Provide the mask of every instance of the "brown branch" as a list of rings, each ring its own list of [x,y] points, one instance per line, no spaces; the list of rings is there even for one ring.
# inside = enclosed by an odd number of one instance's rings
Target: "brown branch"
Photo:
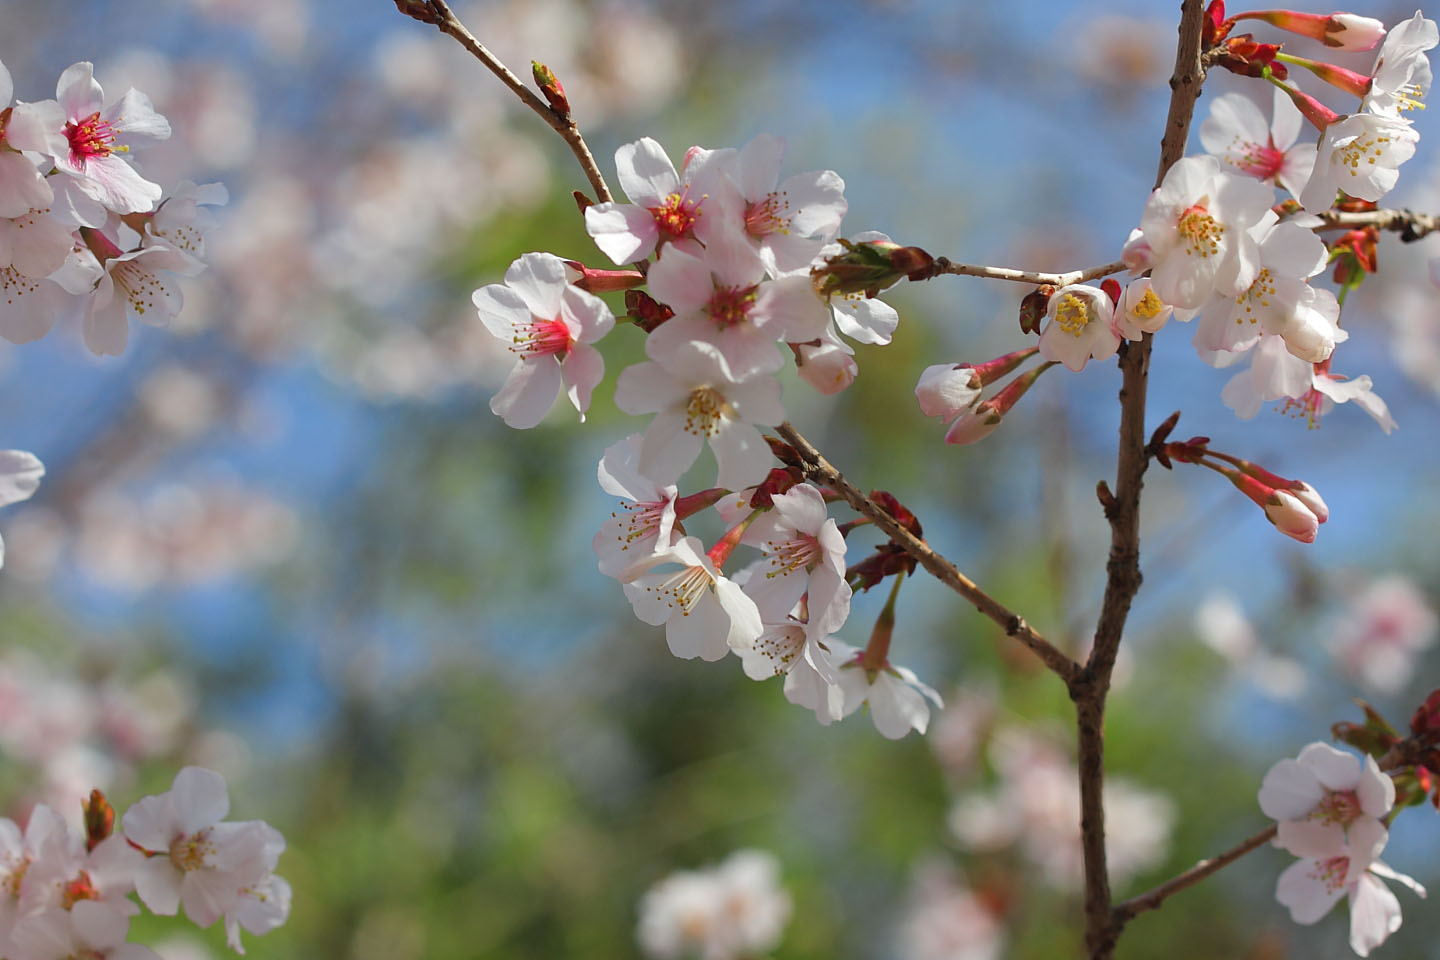
[[[1142,582],[1139,560],[1139,506],[1144,473],[1147,463],[1145,421],[1146,394],[1152,335],[1146,334],[1142,342],[1127,344],[1120,360],[1122,386],[1119,395],[1121,410],[1116,481],[1113,497],[1106,497],[1105,511],[1112,533],[1103,603],[1089,660],[1069,689],[1077,708],[1078,758],[1084,874],[1085,941],[1090,960],[1109,960],[1121,929],[1112,912],[1106,855],[1103,794],[1103,727],[1105,700],[1131,604]],[[1169,84],[1172,92],[1156,179],[1158,187],[1171,166],[1184,155],[1189,129],[1205,75],[1201,59],[1204,0],[1184,0],[1178,32],[1175,67]]]
[[[1116,931],[1136,915],[1159,907],[1170,896],[1200,881],[1267,843],[1276,836],[1278,825],[1273,824],[1234,847],[1210,859],[1199,861],[1195,866],[1145,893],[1122,902],[1114,910]]]
[[[567,143],[586,175],[600,202],[611,202],[613,198],[604,177],[573,119],[567,114],[561,115],[530,89],[475,37],[452,12],[446,0],[394,0],[398,9],[412,18],[435,25],[440,31],[454,38],[505,84],[522,102],[536,113]]]
[[[854,509],[872,521],[928,571],[973,605],[982,614],[1001,626],[1006,635],[1018,641],[1032,652],[1052,671],[1069,683],[1079,671],[1079,665],[1046,640],[1021,617],[990,596],[962,573],[950,562],[905,528],[887,511],[853,485],[821,455],[819,451],[787,422],[778,425],[776,431],[804,460],[806,477],[838,492]]]
[[[957,263],[940,256],[920,279],[929,279],[934,276],[946,274],[1004,280],[1035,285],[1050,284],[1058,287],[1085,282],[1124,271],[1128,267],[1122,260],[1086,269],[1061,273],[1049,273],[1008,268]]]
[[[1325,222],[1318,229],[1354,229],[1373,225],[1380,230],[1398,232],[1403,242],[1413,242],[1440,230],[1440,216],[1399,209],[1378,209],[1371,211],[1351,211],[1328,210],[1317,215]]]

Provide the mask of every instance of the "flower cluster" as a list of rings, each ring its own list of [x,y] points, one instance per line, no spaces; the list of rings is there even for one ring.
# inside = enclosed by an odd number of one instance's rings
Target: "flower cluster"
[[[1277,897],[1298,924],[1316,924],[1344,896],[1350,903],[1350,946],[1362,958],[1401,926],[1400,902],[1380,878],[1401,882],[1423,897],[1426,891],[1410,877],[1395,872],[1378,859],[1389,838],[1384,819],[1395,803],[1395,784],[1368,754],[1362,759],[1318,741],[1304,748],[1296,759],[1283,759],[1268,770],[1257,797],[1263,813],[1278,821],[1276,845],[1300,858],[1279,876]]]
[[[58,960],[80,956],[102,960],[158,960],[153,950],[127,941],[130,919],[141,911],[130,895],[133,891],[154,914],[174,915],[182,904],[188,919],[204,928],[223,917],[229,946],[243,954],[240,930],[260,935],[284,923],[290,910],[291,887],[273,872],[285,845],[283,836],[262,821],[226,822],[228,799],[225,782],[218,774],[196,767],[181,769],[170,792],[138,800],[124,815],[122,832],[114,833],[115,811],[97,790],[85,808],[85,835],[76,834],[48,805],[35,806],[23,831],[9,819],[0,819],[0,953],[12,960]]]
[[[43,337],[61,315],[82,314],[85,344],[97,355],[122,354],[128,341],[128,317],[163,326],[179,312],[182,293],[168,274],[192,275],[204,269],[205,236],[213,220],[209,208],[227,202],[227,193],[221,184],[181,183],[170,196],[140,173],[130,156],[133,151],[170,136],[170,125],[144,94],[132,88],[108,103],[88,61],[65,69],[57,83],[55,100],[12,103],[14,88],[9,72],[0,63],[0,107],[6,118],[0,133],[0,284],[6,295],[0,307],[0,336],[19,344]]]
[[[777,946],[791,913],[791,899],[779,883],[780,864],[771,853],[747,848],[735,852],[722,863],[705,869],[673,872],[648,890],[640,901],[637,939],[644,954],[656,960],[733,960],[766,954]]]
[[[785,695],[828,724],[866,705],[881,732],[894,738],[925,727],[933,691],[881,654],[863,652],[834,638],[850,612],[845,536],[826,510],[827,492],[804,482],[794,466],[780,467],[760,428],[784,421],[779,373],[787,345],[802,379],[824,393],[844,389],[857,373],[853,350],[839,335],[870,344],[887,344],[898,319],[893,309],[866,293],[878,284],[872,271],[862,281],[825,272],[831,257],[855,257],[856,270],[885,269],[904,252],[881,234],[835,243],[846,205],[843,181],[832,170],[781,176],[782,141],[761,135],[740,149],[690,149],[678,171],[659,144],[647,138],[620,147],[614,159],[628,202],[602,202],[585,207],[586,228],[602,251],[624,269],[598,269],[546,253],[526,253],[509,266],[503,283],[479,288],[472,298],[482,322],[516,356],[509,376],[490,406],[512,428],[538,425],[561,393],[583,418],[605,369],[595,343],[614,327],[615,317],[599,293],[626,291],[627,320],[644,333],[646,359],[621,371],[613,398],[622,412],[653,416],[646,428],[607,449],[598,471],[602,488],[626,501],[594,537],[600,570],[621,582],[639,620],[665,628],[669,649],[678,657],[718,660],[733,652],[755,680],[783,674]],[[678,486],[708,444],[716,464],[715,486],[683,496]],[[682,521],[714,506],[729,529],[711,546],[685,531]],[[740,545],[759,550],[760,558],[732,575],[724,567]]]

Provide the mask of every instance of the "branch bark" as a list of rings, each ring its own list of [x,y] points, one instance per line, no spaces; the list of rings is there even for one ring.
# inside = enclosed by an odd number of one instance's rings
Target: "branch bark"
[[[1147,892],[1125,901],[1114,909],[1114,920],[1117,930],[1138,914],[1157,908],[1172,895],[1202,880],[1240,858],[1266,844],[1276,836],[1278,825],[1273,824],[1234,847],[1210,859],[1199,861],[1195,866]]]
[[[1403,242],[1413,242],[1440,230],[1440,216],[1420,213],[1402,209],[1382,209],[1370,211],[1349,212],[1331,209],[1318,214],[1324,224],[1316,229],[1354,229],[1372,225],[1383,231],[1398,232]]]
[[[1146,462],[1145,406],[1152,335],[1147,333],[1141,342],[1127,344],[1120,360],[1122,386],[1119,395],[1121,414],[1115,490],[1104,509],[1112,531],[1104,597],[1089,659],[1069,688],[1077,710],[1079,786],[1081,798],[1081,834],[1085,881],[1084,897],[1086,949],[1091,960],[1110,960],[1122,926],[1112,913],[1106,854],[1103,794],[1103,727],[1105,702],[1119,646],[1132,603],[1142,581],[1139,560],[1139,506]],[[1158,187],[1171,166],[1184,155],[1189,129],[1206,73],[1201,62],[1203,0],[1184,0],[1178,33],[1175,65],[1170,84],[1172,92],[1156,179]]]
[[[400,11],[413,18],[434,25],[442,32],[454,38],[499,79],[527,106],[543,119],[570,147],[596,194],[597,202],[611,202],[613,196],[590,150],[572,117],[559,114],[530,89],[473,35],[455,15],[445,0],[395,0]]]
[[[821,455],[819,451],[786,421],[776,428],[776,432],[795,449],[805,463],[805,472],[809,479],[835,490],[857,511],[871,520],[928,571],[973,605],[982,614],[1001,626],[1007,636],[1018,641],[1033,653],[1052,671],[1068,683],[1079,673],[1079,665],[1039,634],[1021,617],[990,596],[962,573],[950,562],[904,528],[891,514],[853,485]]]
[[[968,276],[1003,280],[1035,285],[1050,284],[1058,287],[1085,282],[1118,273],[1128,269],[1124,261],[1117,261],[1094,267],[1062,273],[1051,273],[1022,270],[1011,268],[966,264],[954,262],[944,257],[939,257],[924,276],[911,279],[930,279],[935,276],[944,275]]]

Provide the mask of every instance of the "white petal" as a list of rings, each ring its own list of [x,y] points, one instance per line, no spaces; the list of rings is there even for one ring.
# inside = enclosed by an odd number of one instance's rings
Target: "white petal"
[[[667,196],[678,191],[680,185],[679,176],[663,148],[653,139],[646,137],[638,141],[623,145],[616,150],[615,159],[618,180],[628,199],[634,203],[646,207],[659,206]]]
[[[1401,926],[1402,919],[1399,901],[1383,882],[1368,874],[1361,876],[1350,896],[1350,946],[1359,957],[1367,957],[1372,949],[1380,945]]]
[[[532,316],[546,320],[554,319],[560,316],[562,296],[567,287],[564,261],[550,253],[525,253],[510,265],[505,274],[505,285],[519,294]]]
[[[1286,758],[1276,763],[1267,771],[1258,794],[1259,805],[1266,816],[1278,821],[1295,820],[1307,815],[1322,800],[1323,790],[1313,770],[1295,760]]]
[[[1314,924],[1327,914],[1345,892],[1343,884],[1339,883],[1326,884],[1318,861],[1306,859],[1298,861],[1282,873],[1277,882],[1276,899],[1289,909],[1294,922],[1304,925]]]
[[[191,766],[182,769],[176,776],[171,792],[172,802],[178,828],[182,833],[191,834],[212,826],[224,818],[229,810],[228,794],[225,780],[220,774],[201,767]]]

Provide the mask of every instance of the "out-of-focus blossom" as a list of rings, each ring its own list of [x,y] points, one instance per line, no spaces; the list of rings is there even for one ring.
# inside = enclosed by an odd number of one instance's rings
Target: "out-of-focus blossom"
[[[1391,575],[1371,581],[1352,601],[1344,618],[1336,627],[1329,641],[1330,654],[1343,671],[1366,687],[1384,694],[1399,693],[1413,680],[1415,664],[1420,655],[1436,642],[1437,616],[1430,602],[1413,582],[1401,575]]]
[[[1005,943],[1002,919],[986,901],[975,894],[953,868],[943,862],[932,861],[921,864],[913,873],[907,904],[898,928],[899,956],[902,960],[999,960]]]
[[[649,889],[640,900],[637,939],[643,952],[655,960],[678,960],[691,957],[701,960],[739,960],[743,957],[767,954],[778,945],[791,913],[791,897],[780,885],[780,864],[770,852],[749,849],[737,851],[719,865],[693,871],[676,871]]]

